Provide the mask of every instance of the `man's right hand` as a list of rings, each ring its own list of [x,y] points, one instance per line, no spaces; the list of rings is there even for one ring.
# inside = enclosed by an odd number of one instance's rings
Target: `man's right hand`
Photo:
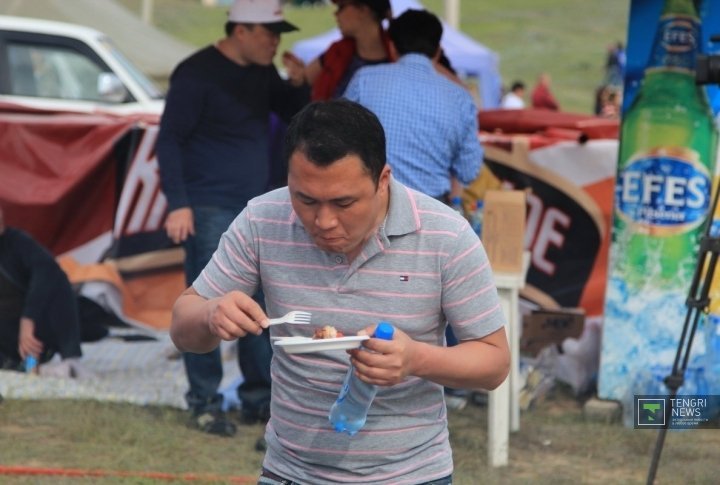
[[[260,335],[269,324],[268,318],[258,303],[245,293],[238,291],[232,291],[219,298],[208,300],[208,324],[211,333],[224,340],[231,340],[251,334]]]
[[[282,62],[291,83],[296,86],[301,86],[306,82],[305,67],[305,63],[299,58],[290,52],[287,51],[282,53]]]
[[[18,352],[21,358],[25,359],[29,354],[37,358],[40,356],[43,350],[43,343],[34,336],[35,325],[32,319],[23,316],[20,321],[19,337],[18,342]]]
[[[187,206],[171,211],[166,218],[165,227],[168,236],[176,245],[184,241],[191,235],[195,234],[193,214],[192,209]]]

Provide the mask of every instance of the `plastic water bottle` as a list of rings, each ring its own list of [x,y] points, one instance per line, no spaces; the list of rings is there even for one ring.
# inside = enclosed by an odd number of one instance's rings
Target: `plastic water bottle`
[[[351,436],[355,435],[364,425],[367,417],[367,413],[378,389],[375,385],[366,383],[355,376],[354,367],[351,365],[345,377],[341,391],[336,401],[331,408],[329,415],[329,421],[336,432],[347,432]],[[394,329],[390,323],[380,322],[376,328],[373,337],[386,340],[392,340]]]
[[[30,373],[37,374],[38,372],[38,363],[36,358],[32,355],[27,355],[24,362],[25,371],[26,373]]]
[[[472,213],[470,217],[470,224],[474,232],[481,238],[482,233],[483,223],[483,212],[484,204],[482,200],[477,200],[475,208]]]
[[[463,206],[461,197],[457,196],[453,197],[452,196],[450,203],[450,207],[457,212],[462,216],[465,217],[464,212],[464,208]]]

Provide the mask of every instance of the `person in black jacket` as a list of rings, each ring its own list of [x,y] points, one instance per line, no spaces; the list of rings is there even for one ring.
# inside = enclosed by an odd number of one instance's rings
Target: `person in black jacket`
[[[286,122],[309,101],[310,89],[297,66],[288,68],[288,80],[282,79],[273,63],[281,34],[298,29],[283,19],[281,0],[270,1],[234,0],[225,27],[225,36],[216,43],[203,48],[181,61],[172,74],[156,146],[162,189],[169,205],[165,226],[168,237],[176,244],[182,243],[185,251],[185,275],[187,286],[191,285],[211,259],[222,235],[251,199],[265,193],[271,186],[285,183],[272,180],[276,174],[284,179],[283,168],[270,165],[271,113]],[[204,354],[182,353],[189,386],[185,398],[191,414],[190,425],[204,432],[227,437],[235,435],[237,429],[223,410],[223,395],[218,391],[224,375],[220,349]],[[238,362],[244,379],[237,392],[242,403],[241,422],[266,421],[269,417],[271,383],[270,368],[272,349],[267,332],[260,336],[250,335],[238,340]],[[264,302],[264,296],[257,294],[258,302]]]
[[[59,353],[63,360],[61,367],[65,369],[67,376],[72,376],[81,355],[81,335],[76,297],[66,275],[49,252],[29,235],[21,230],[5,226],[3,210],[0,205],[0,368],[20,370],[25,359],[32,354],[40,363],[47,362],[55,353]]]

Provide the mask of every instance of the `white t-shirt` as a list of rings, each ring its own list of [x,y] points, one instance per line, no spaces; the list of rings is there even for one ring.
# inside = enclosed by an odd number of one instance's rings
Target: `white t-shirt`
[[[521,97],[517,95],[513,92],[508,92],[503,98],[500,106],[504,109],[522,109],[525,107],[525,103]]]

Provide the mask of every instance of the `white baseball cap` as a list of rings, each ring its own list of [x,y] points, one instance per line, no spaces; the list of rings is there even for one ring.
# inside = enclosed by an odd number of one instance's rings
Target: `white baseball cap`
[[[278,34],[292,31],[299,30],[296,26],[286,21],[283,16],[281,0],[235,0],[228,14],[228,20],[236,23],[261,24],[269,30]]]

